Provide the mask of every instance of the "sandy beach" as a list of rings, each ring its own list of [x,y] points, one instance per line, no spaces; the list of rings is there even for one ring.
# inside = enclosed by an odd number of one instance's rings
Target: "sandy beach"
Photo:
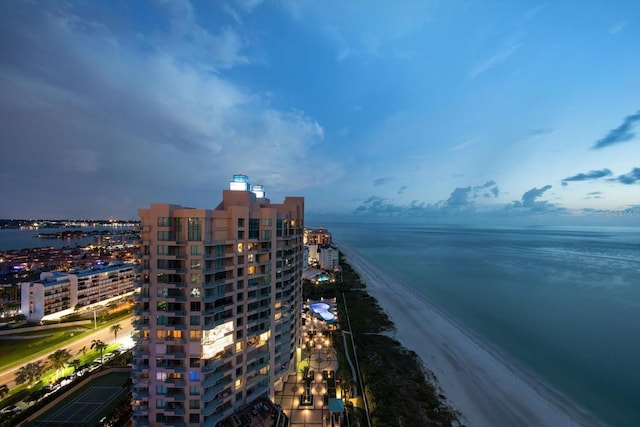
[[[407,348],[415,351],[437,378],[438,383],[450,406],[461,413],[461,421],[467,426],[598,426],[603,424],[549,387],[533,375],[519,368],[512,362],[495,350],[482,343],[422,296],[398,280],[391,277],[379,268],[363,258],[354,249],[338,242],[339,249],[346,255],[347,261],[358,273],[366,285],[368,293],[375,298],[397,326],[393,336]]]

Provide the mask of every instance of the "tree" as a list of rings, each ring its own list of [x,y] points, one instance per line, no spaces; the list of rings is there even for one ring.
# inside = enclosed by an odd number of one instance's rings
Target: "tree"
[[[110,331],[114,334],[114,341],[117,341],[117,337],[118,333],[122,330],[122,328],[120,324],[115,324],[110,327]]]
[[[84,355],[85,357],[87,350],[86,346],[83,346],[83,347],[79,349],[77,354],[78,354],[82,353],[83,357]]]
[[[58,378],[59,370],[64,368],[71,358],[71,354],[65,349],[60,349],[51,354],[47,358],[51,363],[52,367],[56,370],[56,381]]]
[[[2,399],[8,395],[9,391],[9,389],[7,385],[0,385],[0,399]]]
[[[19,384],[27,383],[29,388],[31,387],[34,381],[39,380],[44,370],[44,368],[41,363],[41,361],[35,361],[37,362],[28,363],[20,368],[16,373],[16,383]]]
[[[95,340],[92,340],[91,349],[95,349],[94,348],[100,352],[100,361],[102,364],[103,360],[103,353],[104,349],[108,346],[102,341],[93,339]]]

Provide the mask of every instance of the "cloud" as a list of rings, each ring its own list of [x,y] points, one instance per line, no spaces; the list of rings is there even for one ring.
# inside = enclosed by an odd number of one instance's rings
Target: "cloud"
[[[469,146],[478,142],[478,140],[476,139],[469,139],[452,147],[451,150],[454,151],[458,151]]]
[[[635,137],[635,133],[632,131],[637,121],[640,121],[640,110],[636,113],[625,117],[622,124],[618,127],[612,130],[604,137],[597,141],[592,148],[594,149],[598,149],[619,143],[631,140]]]
[[[472,79],[489,70],[503,62],[511,56],[516,53],[521,46],[521,43],[510,43],[490,57],[486,59],[478,64],[470,71],[469,76]]]
[[[374,179],[373,185],[376,186],[386,185],[395,180],[395,178],[393,177],[388,176],[386,177],[382,177],[375,180]]]
[[[546,128],[539,128],[537,129],[533,129],[529,131],[529,135],[532,136],[539,136],[548,135],[554,133],[555,131],[554,129]]]
[[[593,170],[589,172],[585,173],[580,173],[576,175],[566,178],[562,180],[562,185],[567,186],[569,182],[573,182],[593,180],[598,179],[612,175],[612,173],[609,169],[605,169],[599,170]]]
[[[634,184],[640,181],[640,168],[634,168],[633,170],[626,174],[618,176],[616,179],[618,182],[629,185]]]
[[[596,192],[590,192],[586,195],[585,199],[602,199],[603,193],[599,191],[594,191]]]
[[[404,186],[400,187],[397,193],[398,194],[400,195],[403,194],[408,187],[407,186]]]
[[[614,35],[618,33],[623,30],[627,23],[625,22],[627,21],[620,21],[613,25],[609,31],[610,36],[611,35]]]
[[[11,203],[2,204],[0,215],[47,215],[53,218],[115,216],[125,218],[134,217],[137,209],[153,202],[167,202],[199,206],[208,204],[214,188],[224,188],[232,173],[246,173],[254,183],[263,183],[271,197],[278,197],[274,190],[298,191],[341,176],[341,167],[332,159],[316,152],[314,147],[324,142],[324,129],[317,120],[300,110],[274,108],[267,99],[225,78],[218,70],[242,66],[251,61],[243,54],[241,39],[236,29],[222,25],[219,31],[210,32],[195,23],[193,7],[188,3],[169,2],[154,12],[159,26],[168,28],[167,32],[128,33],[120,27],[117,37],[107,26],[96,23],[70,6],[55,6],[51,3],[41,3],[37,8],[18,2],[3,5],[2,23],[4,52],[0,57],[0,109],[0,122],[6,142],[0,145],[0,165],[6,185],[23,190],[13,193]],[[324,164],[322,172],[313,166],[317,160]],[[34,152],[40,160],[37,167],[33,167]]]
[[[533,188],[524,193],[519,201],[515,201],[505,207],[505,211],[515,213],[521,215],[526,214],[559,213],[567,210],[547,201],[537,200],[542,197],[545,192],[552,188],[552,185],[546,185],[540,188]]]

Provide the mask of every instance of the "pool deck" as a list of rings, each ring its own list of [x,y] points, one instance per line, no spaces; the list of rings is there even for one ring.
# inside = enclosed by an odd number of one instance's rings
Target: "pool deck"
[[[324,331],[335,330],[335,326],[330,325],[318,318],[312,310],[302,313],[306,323],[303,327],[304,347],[302,353],[302,359],[299,364],[299,369],[308,365],[310,370],[315,373],[310,388],[312,400],[309,405],[300,405],[305,385],[300,372],[289,375],[281,391],[275,391],[275,403],[281,406],[282,410],[289,418],[291,427],[324,427],[331,425],[329,409],[325,402],[324,397],[327,392],[327,383],[323,376],[323,371],[331,371],[336,372],[338,368],[338,360],[330,338],[323,335]],[[331,311],[336,317],[335,302],[330,301]]]

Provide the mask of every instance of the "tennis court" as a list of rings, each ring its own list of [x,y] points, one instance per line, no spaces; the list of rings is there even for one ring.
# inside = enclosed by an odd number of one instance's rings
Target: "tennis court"
[[[64,400],[60,404],[38,417],[35,422],[29,425],[40,427],[92,427],[97,426],[101,418],[109,414],[113,408],[127,391],[124,386],[129,374],[112,373],[103,377],[97,378]]]

